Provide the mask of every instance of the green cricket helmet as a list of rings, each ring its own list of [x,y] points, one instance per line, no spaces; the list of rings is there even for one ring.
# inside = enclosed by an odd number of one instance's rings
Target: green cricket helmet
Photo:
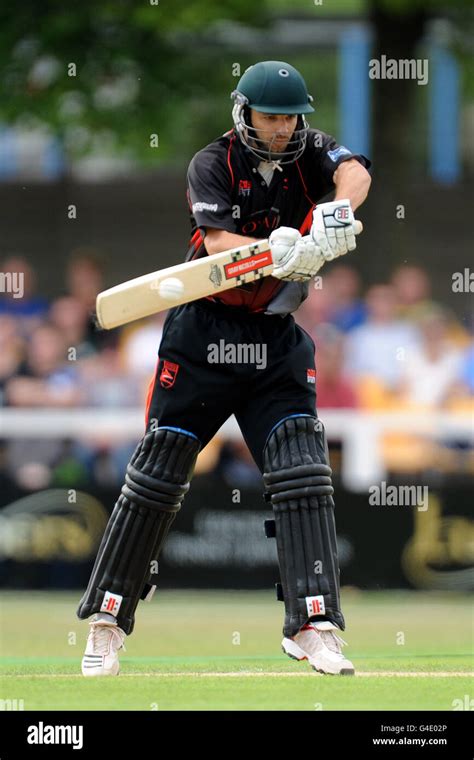
[[[244,145],[255,155],[262,160],[277,161],[282,164],[292,163],[301,156],[305,148],[309,126],[303,114],[314,112],[314,108],[310,104],[314,99],[308,94],[305,81],[302,76],[293,66],[281,61],[263,61],[249,67],[244,73],[231,95],[235,102],[232,113],[236,131]],[[263,113],[299,115],[297,126],[284,152],[272,152],[270,145],[257,137],[257,130],[251,126],[250,108]]]

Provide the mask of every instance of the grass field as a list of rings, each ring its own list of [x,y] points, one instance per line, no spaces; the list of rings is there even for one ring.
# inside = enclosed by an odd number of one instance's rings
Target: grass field
[[[79,667],[88,630],[87,622],[76,620],[75,612],[81,593],[6,592],[2,594],[0,634],[1,699],[22,700],[24,710],[436,710],[452,710],[456,699],[466,704],[472,694],[472,601],[463,595],[411,592],[362,592],[346,589],[342,595],[347,628],[343,636],[350,645],[343,650],[356,666],[356,677],[336,677],[317,675],[306,662],[296,663],[280,651],[283,605],[273,600],[272,592],[161,591],[150,603],[139,606],[135,631],[126,641],[127,651],[121,655],[120,677],[83,679]]]

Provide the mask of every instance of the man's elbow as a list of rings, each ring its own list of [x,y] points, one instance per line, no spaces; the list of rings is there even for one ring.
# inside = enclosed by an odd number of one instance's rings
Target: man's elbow
[[[363,171],[363,178],[367,191],[369,190],[372,182],[372,178],[370,174],[366,168],[365,167],[361,167]]]
[[[204,239],[204,245],[208,254],[208,255],[212,255],[216,253],[220,252],[220,250],[219,246],[213,238],[209,238],[207,235]]]
[[[351,167],[353,175],[356,179],[359,190],[364,200],[367,196],[372,182],[372,178],[370,174],[364,166],[355,160]]]
[[[364,196],[364,200],[367,198],[372,181],[372,178],[368,171],[363,166],[362,168],[364,173],[361,178],[362,182],[362,189]]]
[[[371,176],[365,167],[356,159],[352,159],[347,161],[346,161],[339,165],[334,174],[333,180],[335,185],[340,184],[343,180],[345,181],[348,177],[352,178],[356,177],[358,182],[365,184],[369,188],[372,180]]]
[[[222,239],[224,230],[215,229],[211,228],[206,228],[206,233],[204,237],[204,244],[208,254],[211,255],[225,250],[225,246]]]

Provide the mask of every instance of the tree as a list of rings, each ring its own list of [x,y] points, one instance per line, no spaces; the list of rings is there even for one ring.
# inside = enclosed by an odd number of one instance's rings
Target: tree
[[[188,128],[187,119],[198,101],[204,102],[210,89],[222,84],[224,73],[219,63],[219,50],[206,50],[206,57],[199,54],[199,35],[217,20],[224,18],[256,24],[262,21],[264,10],[251,0],[198,0],[149,0],[138,3],[134,0],[82,0],[78,3],[65,3],[60,0],[24,0],[12,10],[0,9],[0,74],[6,96],[0,102],[0,122],[12,125],[46,125],[63,139],[72,155],[88,152],[97,134],[109,139],[111,150],[121,149],[150,160],[150,135],[158,133],[162,159],[171,154]]]

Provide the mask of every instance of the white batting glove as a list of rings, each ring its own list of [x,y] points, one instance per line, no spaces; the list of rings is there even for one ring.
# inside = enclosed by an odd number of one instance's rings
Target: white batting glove
[[[273,231],[269,238],[270,247],[274,264],[273,276],[282,280],[303,281],[311,279],[319,270],[325,262],[320,250],[309,235],[303,238],[297,229],[286,227],[280,227]]]
[[[356,241],[354,229],[354,215],[348,199],[319,204],[313,213],[313,222],[310,233],[313,240],[320,249],[323,256],[328,261],[345,254],[356,248]]]

